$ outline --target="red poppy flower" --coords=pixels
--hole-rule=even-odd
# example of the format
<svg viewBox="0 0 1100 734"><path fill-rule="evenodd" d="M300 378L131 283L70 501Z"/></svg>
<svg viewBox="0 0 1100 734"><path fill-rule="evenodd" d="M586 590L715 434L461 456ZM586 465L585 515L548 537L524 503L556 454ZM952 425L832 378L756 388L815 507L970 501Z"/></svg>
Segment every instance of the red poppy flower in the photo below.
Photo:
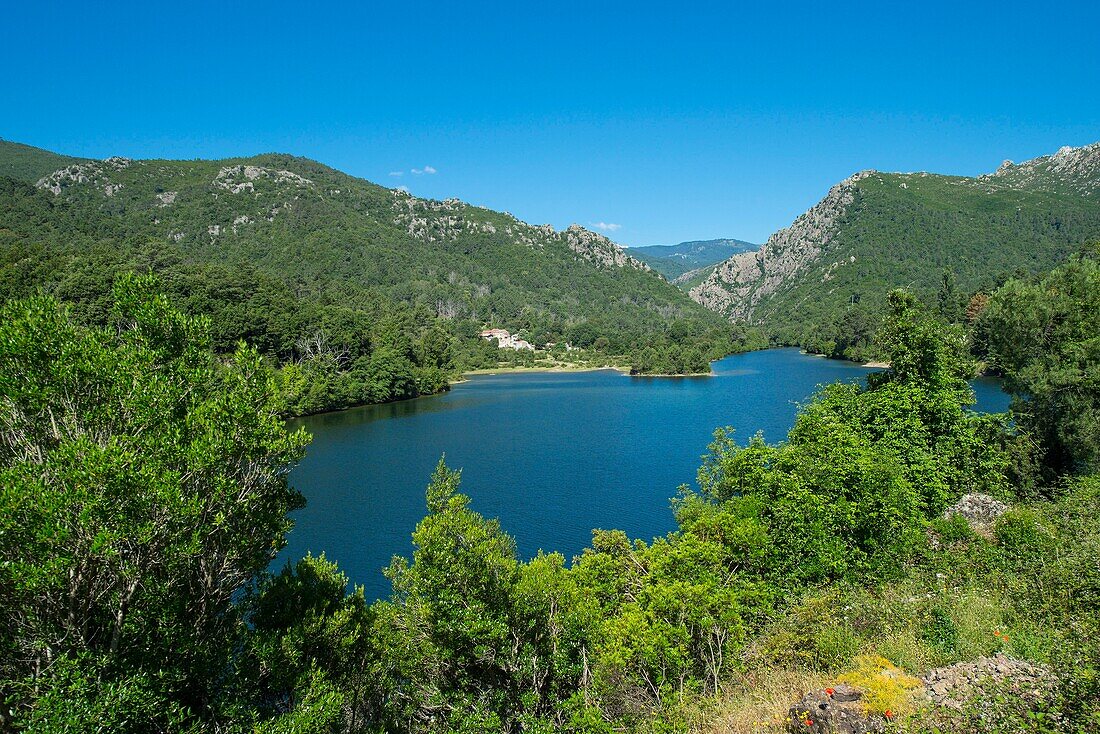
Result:
<svg viewBox="0 0 1100 734"><path fill-rule="evenodd" d="M886 710L885 710L884 714L887 719L892 719L894 715L892 711L888 709Z"/></svg>
<svg viewBox="0 0 1100 734"><path fill-rule="evenodd" d="M804 721L804 725L808 727L810 727L813 725L813 721L810 719L808 719Z"/></svg>
<svg viewBox="0 0 1100 734"><path fill-rule="evenodd" d="M825 689L826 694L831 697L834 695L834 689L830 687Z"/></svg>

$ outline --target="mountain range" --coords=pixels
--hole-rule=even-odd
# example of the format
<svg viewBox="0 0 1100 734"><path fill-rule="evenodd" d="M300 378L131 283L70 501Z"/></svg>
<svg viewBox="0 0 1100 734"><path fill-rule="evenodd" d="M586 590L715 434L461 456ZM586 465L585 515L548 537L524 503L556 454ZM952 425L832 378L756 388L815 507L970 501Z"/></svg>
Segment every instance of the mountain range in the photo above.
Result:
<svg viewBox="0 0 1100 734"><path fill-rule="evenodd" d="M688 241L673 245L655 245L632 247L628 251L631 256L645 263L671 281L675 281L687 273L705 268L723 261L736 254L758 249L760 245L734 239L712 239L710 240Z"/></svg>
<svg viewBox="0 0 1100 734"><path fill-rule="evenodd" d="M734 326L690 298L610 239L575 224L561 231L453 199L427 200L354 177L312 160L278 153L223 160L85 160L0 140L0 301L44 290L69 303L88 321L103 322L109 317L112 281L122 271L153 272L172 298L191 312L209 315L215 347L225 350L243 338L285 365L316 355L318 342L337 357L341 373L361 372L357 385L384 371L391 388L379 388L371 402L430 391L445 383L436 373L496 365L498 353L477 336L485 326L507 328L537 345L566 344L586 350L595 361L630 367L632 354L653 346L661 352L645 371L678 372L704 370L707 361L739 348ZM313 407L353 404L361 399L319 396ZM419 380L417 368L430 369L423 389L410 387ZM383 354L385 365L354 364ZM395 376L414 374L395 388Z"/></svg>
<svg viewBox="0 0 1100 734"><path fill-rule="evenodd" d="M773 343L796 344L842 357L854 354L834 347L853 323L868 337L888 291L900 286L959 315L969 294L993 289L1010 275L1046 271L1100 237L1100 143L1060 151L976 177L861 171L833 186L822 200L759 246L727 238L627 249L576 224L560 231L460 201L424 199L360 179L311 160L278 153L224 160L87 160L0 140L0 299L44 290L72 304L90 322L108 317L110 285L117 273L133 270L158 274L169 294L193 312L211 315L214 344L226 350L243 338L285 365L317 351L302 344L325 339L345 370L388 344L415 369L455 370L495 364L496 357L476 335L485 326L509 328L536 345L571 344L643 373L705 370L705 360L761 343L755 330L767 332ZM425 357L424 339L445 333L448 359ZM420 389L393 389L377 394L402 398ZM318 398L319 406L350 401Z"/></svg>
<svg viewBox="0 0 1100 734"><path fill-rule="evenodd" d="M1045 272L1085 245L1100 240L1100 143L1079 147L1063 147L1055 153L1017 164L1007 160L994 172L972 178L925 173L885 173L872 170L861 171L833 186L822 200L788 226L772 235L759 250L733 255L690 289L693 299L737 322L763 325L781 343L810 345L854 307L872 315L879 311L890 288L907 287L930 303L944 297L955 303L967 294L992 288L1012 274Z"/></svg>

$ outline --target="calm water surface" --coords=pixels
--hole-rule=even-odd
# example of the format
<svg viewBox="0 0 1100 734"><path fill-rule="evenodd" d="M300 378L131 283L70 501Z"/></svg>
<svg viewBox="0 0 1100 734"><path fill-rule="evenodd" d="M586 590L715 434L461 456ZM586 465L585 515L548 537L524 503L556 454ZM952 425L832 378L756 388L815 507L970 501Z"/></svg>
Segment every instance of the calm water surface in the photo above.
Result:
<svg viewBox="0 0 1100 734"><path fill-rule="evenodd" d="M463 469L462 488L477 512L499 519L525 559L541 549L572 557L589 544L592 528L617 528L646 541L674 529L669 502L681 484L694 484L696 471L716 426L732 426L742 443L759 430L769 442L784 439L798 408L820 384L863 379L870 370L854 364L805 355L794 349L777 349L728 357L714 364L714 376L689 378L630 378L613 371L577 373L521 373L476 376L444 395L297 420L315 437L302 463L292 475L292 483L307 497L307 508L293 514L296 524L278 564L311 552L335 560L354 583L365 585L368 599L389 595L389 583L380 572L394 554L412 556L411 532L425 513L424 489L436 463L443 454L451 467ZM974 381L980 410L1006 410L1009 399L992 379Z"/></svg>

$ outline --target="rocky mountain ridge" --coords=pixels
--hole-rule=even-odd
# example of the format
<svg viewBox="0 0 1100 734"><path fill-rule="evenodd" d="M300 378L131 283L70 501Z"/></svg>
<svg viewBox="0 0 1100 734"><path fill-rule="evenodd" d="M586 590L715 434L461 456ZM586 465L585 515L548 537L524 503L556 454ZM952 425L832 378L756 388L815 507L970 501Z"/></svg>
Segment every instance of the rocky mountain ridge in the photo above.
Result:
<svg viewBox="0 0 1100 734"><path fill-rule="evenodd" d="M827 310L835 313L838 304L859 302L866 293L869 272L887 288L909 285L931 289L943 270L960 270L968 287L978 286L978 279L1021 266L1036 271L1054 264L1075 246L1100 236L1100 143L1077 148L1066 147L1053 154L1016 164L1006 161L996 172L973 178L922 173L894 174L866 169L833 186L822 200L772 237L756 252L739 254L720 264L689 292L694 300L732 320L764 324L778 317L787 326ZM833 302L831 310L820 306L821 301Z"/></svg>
<svg viewBox="0 0 1100 734"><path fill-rule="evenodd" d="M41 288L101 314L115 273L131 270L168 274L175 295L195 314L238 310L242 316L220 320L218 338L229 344L241 337L262 344L286 360L296 353L295 339L305 330L349 331L343 324L372 313L402 313L423 332L438 326L477 352L476 330L487 327L507 328L539 343L570 343L622 356L646 345L690 341L716 357L729 352L729 327L607 237L575 224L560 230L454 199L434 200L378 185L304 158L279 153L219 160L74 159L33 148L0 142L0 168L18 175L0 177L0 285L9 298ZM682 319L693 325L674 332L671 327Z"/></svg>
<svg viewBox="0 0 1100 734"><path fill-rule="evenodd" d="M835 231L837 221L846 214L853 201L855 184L875 171L862 171L833 186L822 201L796 219L792 225L772 235L758 251L738 254L718 265L708 278L688 292L699 303L734 320L749 319L757 301L777 291L787 280L802 271L820 256Z"/></svg>
<svg viewBox="0 0 1100 734"><path fill-rule="evenodd" d="M209 194L215 200L221 195L250 196L259 202L283 194L282 199L235 215L225 221L210 221L193 232L169 229L164 236L176 242L203 233L215 237L261 219L271 222L282 211L289 210L303 194L333 198L350 193L336 187L322 192L312 179L289 170L246 162L221 166L203 191L190 191L189 196ZM402 189L389 189L392 196L392 222L413 238L428 243L454 241L464 234L473 236L498 234L498 227L487 215L497 213L469 205L455 198L440 201L420 198ZM508 220L499 232L514 242L530 248L541 248L555 242L597 266L605 269L622 268L649 271L649 266L628 254L622 246L602 235L575 224L560 232L549 225L532 225L505 214ZM164 173L166 167L120 157L71 164L41 177L34 186L57 197L87 195L87 188L98 190L104 197L113 198L125 187L134 183L120 181L117 174L136 165L146 179ZM168 208L178 203L180 191L164 191L158 186L152 196L156 202L132 200L132 204Z"/></svg>
<svg viewBox="0 0 1100 734"><path fill-rule="evenodd" d="M1056 191L1069 191L1085 196L1100 194L1100 142L1080 147L1063 146L1054 154L1043 156L1016 164L1006 159L995 172L978 176L977 182L1022 190L1033 189Z"/></svg>

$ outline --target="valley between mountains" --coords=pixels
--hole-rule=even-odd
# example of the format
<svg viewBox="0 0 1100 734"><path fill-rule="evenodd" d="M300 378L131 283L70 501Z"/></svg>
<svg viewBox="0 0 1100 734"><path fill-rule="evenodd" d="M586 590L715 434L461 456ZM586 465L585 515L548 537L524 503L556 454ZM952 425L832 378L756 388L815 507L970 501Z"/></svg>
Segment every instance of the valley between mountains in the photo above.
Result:
<svg viewBox="0 0 1100 734"><path fill-rule="evenodd" d="M108 315L112 282L123 271L150 272L187 311L210 317L213 347L225 352L243 338L280 366L289 414L303 414L439 392L460 372L480 369L615 366L639 375L708 373L710 361L731 353L773 345L795 345L831 356L865 360L879 357L872 344L886 293L905 286L948 318L961 317L974 296L991 292L1010 277L1046 271L1100 237L1100 144L1070 148L973 178L923 173L859 172L832 187L822 200L759 247L739 240L714 240L628 249L577 224L560 231L453 199L435 201L380 186L303 158L274 154L216 161L79 159L11 142L0 142L0 295L9 300L44 290L73 305L83 320L103 324ZM479 335L489 329L504 330L533 349L502 349Z"/></svg>

